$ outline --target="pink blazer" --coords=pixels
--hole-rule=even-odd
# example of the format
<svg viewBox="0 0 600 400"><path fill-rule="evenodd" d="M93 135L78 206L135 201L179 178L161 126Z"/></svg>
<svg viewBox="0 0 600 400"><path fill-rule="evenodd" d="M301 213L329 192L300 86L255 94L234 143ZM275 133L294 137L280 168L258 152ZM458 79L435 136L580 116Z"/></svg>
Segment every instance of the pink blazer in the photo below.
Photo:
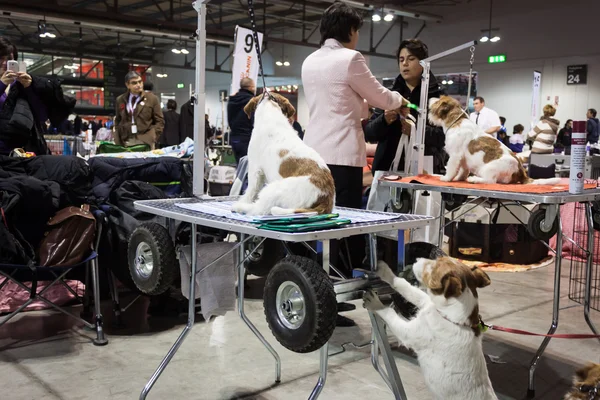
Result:
<svg viewBox="0 0 600 400"><path fill-rule="evenodd" d="M362 167L366 165L366 147L360 119L367 116L367 104L385 110L396 109L402 106L403 100L402 96L383 87L371 73L363 56L359 52L345 48L336 39L328 39L321 48L307 57L302 65L302 83L310 114L310 119L305 131L304 142L317 151L324 159L327 164L336 165Z"/></svg>

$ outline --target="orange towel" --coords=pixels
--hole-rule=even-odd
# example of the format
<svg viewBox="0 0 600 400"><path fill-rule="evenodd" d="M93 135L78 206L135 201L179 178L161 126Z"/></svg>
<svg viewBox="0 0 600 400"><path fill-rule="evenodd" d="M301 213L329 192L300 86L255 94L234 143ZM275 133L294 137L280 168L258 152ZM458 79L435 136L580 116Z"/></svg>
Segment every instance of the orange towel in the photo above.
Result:
<svg viewBox="0 0 600 400"><path fill-rule="evenodd" d="M569 182L568 178L563 178L563 183L556 185L515 184L474 184L463 181L459 182L444 182L440 181L440 176L426 175L420 175L418 176L407 177L400 179L404 182L411 182L437 186L483 190L509 192L527 193L540 194L547 193L568 192ZM584 187L586 189L596 189L598 184L596 180L586 180Z"/></svg>

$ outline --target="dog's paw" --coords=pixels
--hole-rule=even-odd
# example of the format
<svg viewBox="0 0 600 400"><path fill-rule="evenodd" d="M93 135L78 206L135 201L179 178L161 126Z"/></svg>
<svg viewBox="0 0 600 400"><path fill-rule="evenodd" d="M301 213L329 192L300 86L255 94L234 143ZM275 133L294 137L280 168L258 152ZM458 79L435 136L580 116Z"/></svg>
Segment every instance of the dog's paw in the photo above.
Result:
<svg viewBox="0 0 600 400"><path fill-rule="evenodd" d="M233 212L241 214L247 214L250 209L251 209L251 205L240 201L238 202L234 203L231 209L232 211Z"/></svg>
<svg viewBox="0 0 600 400"><path fill-rule="evenodd" d="M376 275L383 281L391 285L393 284L394 279L396 276L394 273L387 264L383 261L379 261L377 265Z"/></svg>
<svg viewBox="0 0 600 400"><path fill-rule="evenodd" d="M385 307L376 294L371 290L367 290L364 292L363 299L363 307L370 311L375 311L384 309Z"/></svg>
<svg viewBox="0 0 600 400"><path fill-rule="evenodd" d="M445 182L451 182L453 179L453 177L448 175L445 175L440 178L440 181Z"/></svg>

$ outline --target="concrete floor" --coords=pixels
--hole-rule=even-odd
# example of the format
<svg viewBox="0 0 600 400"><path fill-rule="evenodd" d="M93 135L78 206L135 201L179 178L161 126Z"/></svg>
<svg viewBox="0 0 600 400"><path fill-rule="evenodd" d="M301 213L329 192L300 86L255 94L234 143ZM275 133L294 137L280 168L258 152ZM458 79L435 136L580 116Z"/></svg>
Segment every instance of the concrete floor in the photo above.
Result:
<svg viewBox="0 0 600 400"><path fill-rule="evenodd" d="M126 328L112 328L110 304L105 304L106 327L110 342L105 348L91 345L92 333L81 328L69 318L48 311L27 313L0 328L0 398L14 400L44 400L137 399L140 391L180 332L186 318L146 317L147 301L141 300L125 313ZM250 399L263 400L307 398L318 378L318 352L302 355L287 351L276 342L266 324L261 301L247 300L246 307L250 318L280 353L283 363L281 384L274 386L274 364L270 356L233 311L209 324L200 319L148 398L153 399ZM553 267L519 273L490 273L493 285L480 291L481 314L488 323L545 333L551 321ZM542 339L489 331L484 338L484 352L496 361L488 363L491 380L500 399L525 399L528 364ZM391 399L392 395L370 363L369 350L349 348L345 353L331 357L329 373L321 399ZM600 344L594 340L563 340L553 339L538 367L536 399L560 399L568 389L574 370L587 361L599 362ZM391 338L400 374L409 399L431 400L415 359ZM583 308L567 298L569 270L566 264L562 276L560 333L589 333L583 317ZM357 303L358 309L346 314L358 323L357 327L336 329L330 343L330 351L338 350L343 342L364 343L370 339L370 326L367 312ZM253 293L260 292L261 280L252 280ZM591 318L600 324L599 314L594 311Z"/></svg>

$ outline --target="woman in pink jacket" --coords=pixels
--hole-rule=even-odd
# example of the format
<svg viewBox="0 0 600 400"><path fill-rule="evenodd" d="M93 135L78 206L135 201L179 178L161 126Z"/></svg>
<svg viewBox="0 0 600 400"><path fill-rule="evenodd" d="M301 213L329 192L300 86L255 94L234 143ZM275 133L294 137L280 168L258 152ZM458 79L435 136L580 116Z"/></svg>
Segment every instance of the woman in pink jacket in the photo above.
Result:
<svg viewBox="0 0 600 400"><path fill-rule="evenodd" d="M358 42L362 19L358 12L344 3L338 2L330 6L324 13L320 22L321 48L307 57L302 66L302 82L310 114L310 119L305 131L304 142L313 148L322 156L332 172L336 187L336 205L354 208L362 208L362 188L363 168L366 164L366 146L360 118L366 118L368 114L368 104L386 110L398 109L407 102L399 93L390 91L381 85L370 71L363 56L355 49ZM352 275L350 269L361 267L364 255L364 239L360 237L352 237L348 245L351 257L351 266L345 268L337 262L338 246L332 243L331 250L331 263L348 275Z"/></svg>

